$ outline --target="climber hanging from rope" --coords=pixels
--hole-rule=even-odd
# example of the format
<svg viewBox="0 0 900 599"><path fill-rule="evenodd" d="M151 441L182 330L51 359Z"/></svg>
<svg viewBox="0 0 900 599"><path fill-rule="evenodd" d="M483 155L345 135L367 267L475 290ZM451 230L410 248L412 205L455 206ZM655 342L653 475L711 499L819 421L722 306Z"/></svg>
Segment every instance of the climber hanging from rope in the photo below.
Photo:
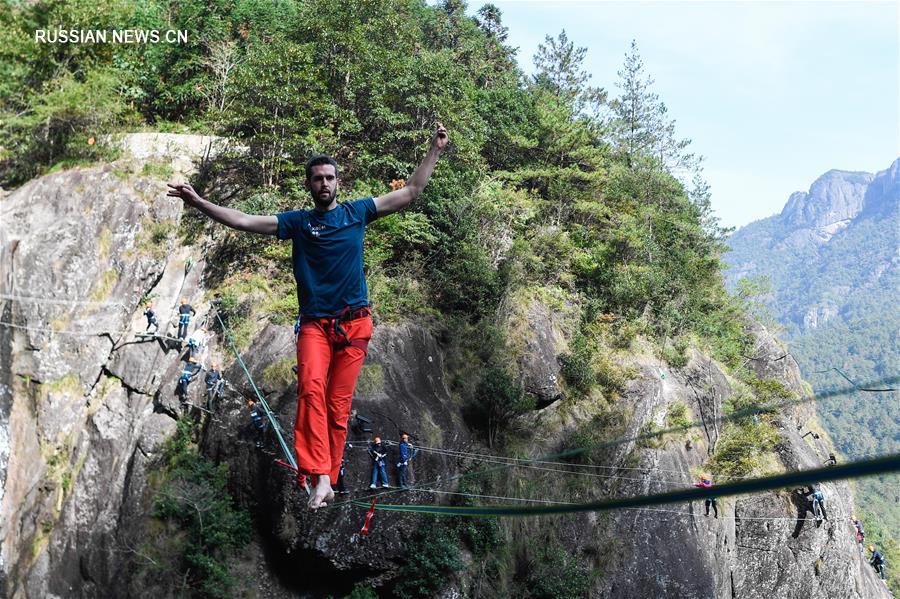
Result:
<svg viewBox="0 0 900 599"><path fill-rule="evenodd" d="M710 506L712 506L714 513L714 518L718 519L717 501L715 497L707 497L705 500L705 516L709 515ZM706 473L702 474L699 482L694 483L694 486L708 489L713 486L710 475Z"/></svg>
<svg viewBox="0 0 900 599"><path fill-rule="evenodd" d="M179 198L219 223L241 231L273 235L283 240L292 240L293 271L297 284L301 324L297 340L298 376L298 404L294 439L299 471L317 479L308 506L316 510L334 497L330 482L337 479L347 431L346 425L354 388L364 360L372 330L367 288L363 270L363 236L366 225L375 219L401 210L417 198L428 183L436 163L449 140L446 129L439 123L427 153L405 186L373 199L369 197L339 204L336 200L339 184L338 164L328 156L314 156L305 165L305 186L314 201L313 210L295 210L272 215L251 215L206 201L188 184L169 184L168 196Z"/></svg>

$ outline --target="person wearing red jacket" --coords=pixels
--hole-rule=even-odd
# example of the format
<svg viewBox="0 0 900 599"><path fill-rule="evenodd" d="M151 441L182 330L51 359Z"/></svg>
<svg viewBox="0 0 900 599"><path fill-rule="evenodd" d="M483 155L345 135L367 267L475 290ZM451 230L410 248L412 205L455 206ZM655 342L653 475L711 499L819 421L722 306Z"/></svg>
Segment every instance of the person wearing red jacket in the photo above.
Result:
<svg viewBox="0 0 900 599"><path fill-rule="evenodd" d="M714 517L718 519L717 501L715 497L707 497L705 501L705 514L708 518L710 506L712 506L714 513ZM713 486L710 475L706 473L702 474L699 482L694 483L694 486L708 489Z"/></svg>

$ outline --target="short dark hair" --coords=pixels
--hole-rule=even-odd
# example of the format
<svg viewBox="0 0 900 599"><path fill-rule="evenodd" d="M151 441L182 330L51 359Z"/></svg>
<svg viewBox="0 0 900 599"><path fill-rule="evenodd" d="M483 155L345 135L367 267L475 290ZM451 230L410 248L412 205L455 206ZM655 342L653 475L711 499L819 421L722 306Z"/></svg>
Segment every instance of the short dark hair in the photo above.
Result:
<svg viewBox="0 0 900 599"><path fill-rule="evenodd" d="M335 170L335 176L338 177L338 166L335 160L330 156L322 154L312 156L306 163L305 168L305 174L307 181L311 178L313 166L329 164L333 166Z"/></svg>

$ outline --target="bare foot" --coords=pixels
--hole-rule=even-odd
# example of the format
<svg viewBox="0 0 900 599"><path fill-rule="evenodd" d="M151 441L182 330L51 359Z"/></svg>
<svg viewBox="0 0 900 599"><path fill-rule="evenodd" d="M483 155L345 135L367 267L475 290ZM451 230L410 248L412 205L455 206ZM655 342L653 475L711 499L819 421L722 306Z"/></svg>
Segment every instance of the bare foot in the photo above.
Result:
<svg viewBox="0 0 900 599"><path fill-rule="evenodd" d="M334 493L331 487L330 478L328 475L320 475L316 485L310 495L308 506L310 510L315 510L328 504L325 502L331 501L334 497Z"/></svg>

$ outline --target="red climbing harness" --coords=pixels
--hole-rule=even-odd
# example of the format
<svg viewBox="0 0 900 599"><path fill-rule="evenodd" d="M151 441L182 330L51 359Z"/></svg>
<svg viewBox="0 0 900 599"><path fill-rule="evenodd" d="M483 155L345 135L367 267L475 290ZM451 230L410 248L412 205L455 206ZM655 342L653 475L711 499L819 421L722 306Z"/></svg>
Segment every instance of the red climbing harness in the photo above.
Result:
<svg viewBox="0 0 900 599"><path fill-rule="evenodd" d="M333 317L324 318L318 317L300 317L300 326L311 322L320 327L335 348L341 348L349 346L357 347L367 354L369 339L350 339L342 324L343 323L367 317L371 314L370 308L366 306L352 311L350 307L344 308L340 313Z"/></svg>

